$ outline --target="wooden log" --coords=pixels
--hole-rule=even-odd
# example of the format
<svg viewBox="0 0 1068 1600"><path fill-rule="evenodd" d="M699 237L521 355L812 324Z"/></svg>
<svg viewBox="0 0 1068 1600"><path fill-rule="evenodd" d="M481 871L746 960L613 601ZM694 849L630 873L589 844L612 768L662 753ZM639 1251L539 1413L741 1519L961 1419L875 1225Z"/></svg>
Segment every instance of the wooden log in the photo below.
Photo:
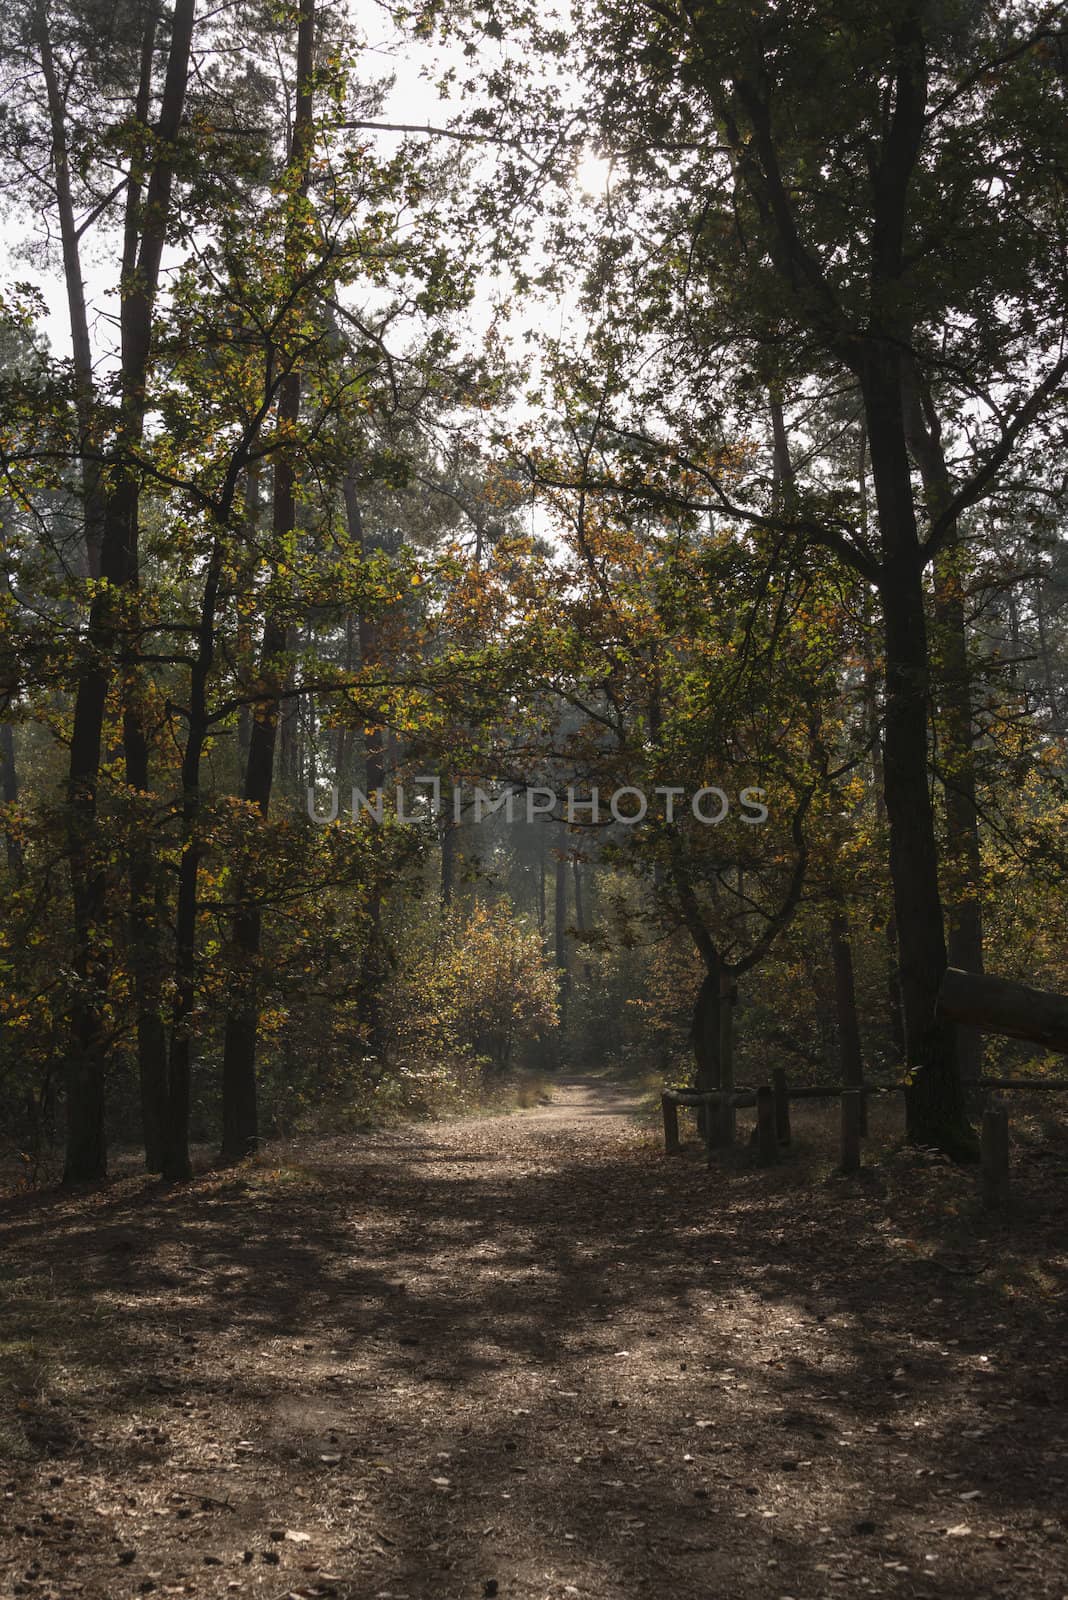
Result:
<svg viewBox="0 0 1068 1600"><path fill-rule="evenodd" d="M776 1128L776 1112L773 1092L771 1086L761 1086L756 1093L756 1126L758 1159L761 1165L772 1165L778 1160L778 1142Z"/></svg>
<svg viewBox="0 0 1068 1600"><path fill-rule="evenodd" d="M785 1068L777 1067L772 1070L772 1088L774 1099L776 1134L779 1144L789 1147L791 1141L789 1101L789 1094Z"/></svg>
<svg viewBox="0 0 1068 1600"><path fill-rule="evenodd" d="M677 1101L668 1093L663 1093L661 1099L666 1153L678 1153L681 1148L679 1132Z"/></svg>
<svg viewBox="0 0 1068 1600"><path fill-rule="evenodd" d="M981 1135L981 1170L983 1203L989 1209L1001 1209L1007 1204L1009 1195L1009 1158L1008 1113L1005 1107L987 1108L983 1113Z"/></svg>
<svg viewBox="0 0 1068 1600"><path fill-rule="evenodd" d="M1019 983L948 967L943 977L938 1000L938 1014L956 1022L972 1025L981 1029L1032 1042L1054 1051L1068 1054L1068 997Z"/></svg>
<svg viewBox="0 0 1068 1600"><path fill-rule="evenodd" d="M859 1170L861 1165L862 1090L848 1089L841 1095L841 1156L840 1165L842 1173L851 1174Z"/></svg>

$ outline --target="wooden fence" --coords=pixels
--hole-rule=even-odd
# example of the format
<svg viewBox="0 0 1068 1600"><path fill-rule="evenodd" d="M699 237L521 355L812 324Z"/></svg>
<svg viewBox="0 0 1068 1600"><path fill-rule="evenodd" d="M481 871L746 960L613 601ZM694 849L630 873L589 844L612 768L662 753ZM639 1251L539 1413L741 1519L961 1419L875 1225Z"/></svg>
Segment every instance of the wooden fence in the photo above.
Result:
<svg viewBox="0 0 1068 1600"><path fill-rule="evenodd" d="M663 1090L661 1101L666 1153L681 1152L678 1107L683 1106L704 1110L704 1136L708 1166L712 1167L716 1150L734 1143L736 1110L755 1107L756 1115L753 1140L760 1165L773 1165L791 1141L790 1101L839 1098L841 1107L840 1122L839 1169L846 1175L861 1169L863 1140L867 1132L866 1104L869 1097L902 1092L901 1086L848 1085L789 1086L784 1069L774 1069L770 1085L707 1091L680 1088ZM981 1194L987 1208L1004 1208L1009 1198L1009 1112L1003 1104L983 1110L981 1137ZM986 1092L1067 1089L1068 1080L986 1079L974 1087Z"/></svg>

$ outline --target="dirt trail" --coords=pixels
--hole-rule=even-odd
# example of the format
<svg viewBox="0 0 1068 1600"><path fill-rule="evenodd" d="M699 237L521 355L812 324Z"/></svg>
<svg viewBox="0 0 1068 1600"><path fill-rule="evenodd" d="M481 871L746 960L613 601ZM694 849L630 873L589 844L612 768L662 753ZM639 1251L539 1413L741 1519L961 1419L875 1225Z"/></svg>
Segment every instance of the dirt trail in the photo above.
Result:
<svg viewBox="0 0 1068 1600"><path fill-rule="evenodd" d="M4 1496L0 1510L0 1594L117 1600L149 1593L399 1600L535 1600L856 1596L1060 1598L1067 1592L1058 1406L1063 1404L1063 1249L1055 1229L1064 1191L1064 1156L1037 1169L1024 1240L971 1218L963 1236L949 1217L972 1179L903 1166L861 1183L801 1175L799 1167L707 1173L696 1156L666 1160L628 1095L589 1080L558 1084L552 1105L512 1116L451 1122L291 1148L244 1172L205 1173L189 1190L120 1182L97 1196L11 1204L1 1212Z"/></svg>

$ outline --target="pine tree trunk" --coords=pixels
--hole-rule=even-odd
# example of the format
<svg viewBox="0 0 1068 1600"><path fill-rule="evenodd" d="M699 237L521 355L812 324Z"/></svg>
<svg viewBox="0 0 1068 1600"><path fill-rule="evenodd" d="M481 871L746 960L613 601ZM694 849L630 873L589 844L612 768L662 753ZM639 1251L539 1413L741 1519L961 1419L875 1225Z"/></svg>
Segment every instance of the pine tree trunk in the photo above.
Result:
<svg viewBox="0 0 1068 1600"><path fill-rule="evenodd" d="M71 185L66 108L54 62L47 4L39 0L34 20L47 101L52 148L53 173L70 331L75 412L78 422L81 459L81 493L84 522L85 566L88 577L99 578L101 570L102 519L104 510L99 463L100 429L97 419L93 358L81 264L80 240ZM153 18L146 23L147 70L143 51L141 81L134 115L142 124L147 118L147 107L144 103L144 82L150 75L157 21ZM137 234L134 238L135 267Z"/></svg>
<svg viewBox="0 0 1068 1600"><path fill-rule="evenodd" d="M258 1149L259 1137L256 1063L260 1012L257 971L262 941L262 911L252 899L247 880L237 884L238 909L232 924L232 941L242 967L242 1000L228 1011L224 1033L222 1159L240 1161ZM264 819L268 816L273 783L280 707L280 661L288 641L285 621L272 611L265 618L260 657L260 677L276 691L260 703L251 726L243 794L245 800L255 805ZM296 51L297 96L289 165L298 173L298 192L306 192L313 131L313 96L315 0L301 0ZM291 458L281 452L274 460L272 528L276 547L281 549L296 526L295 469ZM279 388L278 417L280 431L294 431L300 418L301 374L295 367L287 373ZM287 241L287 262L292 270L300 247L291 239Z"/></svg>
<svg viewBox="0 0 1068 1600"><path fill-rule="evenodd" d="M196 942L198 911L198 882L202 848L198 837L201 818L201 762L211 726L206 690L214 663L218 592L223 563L223 544L216 538L205 576L197 641L197 655L190 675L188 731L182 766L181 854L179 864L175 934L174 999L172 1004L162 1171L167 1180L181 1182L190 1178L189 1122L194 1044L193 1023L196 1001Z"/></svg>
<svg viewBox="0 0 1068 1600"><path fill-rule="evenodd" d="M367 931L361 963L358 1012L370 1054L378 1056L384 1047L382 1023L382 992L389 975L389 958L383 926L383 895L376 879L369 889L366 906ZM381 727L374 725L365 730L363 742L364 770L364 791L373 804L374 796L382 793L385 779L387 745ZM351 471L342 483L350 541L366 556L372 545L365 532L355 478ZM379 656L379 632L375 616L362 610L357 617L357 632L361 666L377 663ZM450 896L455 885L450 884Z"/></svg>
<svg viewBox="0 0 1068 1600"><path fill-rule="evenodd" d="M128 279L121 306L121 405L116 466L101 523L99 570L106 584L93 595L86 636L86 653L75 700L68 777L68 838L72 887L75 968L79 993L72 1009L71 1049L67 1083L68 1142L64 1178L66 1182L95 1181L106 1176L107 1160L104 1136L105 1034L101 1009L107 962L98 939L105 920L106 882L97 834L97 795L107 693L117 656L126 648L120 616L122 595L136 591L139 476L129 457L143 438L153 313L173 187L173 152L183 114L196 0L176 0L172 21L169 58L135 271Z"/></svg>

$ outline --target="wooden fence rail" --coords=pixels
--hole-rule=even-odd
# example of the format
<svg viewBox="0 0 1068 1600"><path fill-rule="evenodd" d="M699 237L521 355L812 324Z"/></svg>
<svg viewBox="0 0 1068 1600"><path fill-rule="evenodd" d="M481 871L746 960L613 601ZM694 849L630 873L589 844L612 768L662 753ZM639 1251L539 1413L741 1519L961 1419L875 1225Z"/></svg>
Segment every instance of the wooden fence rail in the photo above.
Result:
<svg viewBox="0 0 1068 1600"><path fill-rule="evenodd" d="M791 1144L790 1100L841 1098L840 1170L848 1175L861 1169L863 1137L867 1134L865 1103L869 1096L901 1092L901 1086L847 1085L789 1086L784 1068L774 1068L771 1085L705 1091L683 1088L664 1089L661 1098L666 1153L681 1152L678 1113L679 1106L705 1109L705 1143L709 1166L716 1148L733 1141L733 1111L738 1108L757 1108L753 1142L760 1165L776 1163L781 1149ZM980 1173L983 1204L992 1210L1007 1206L1009 1194L1009 1116L1005 1106L994 1106L983 1111ZM1068 1079L983 1079L972 1087L984 1092L1068 1089Z"/></svg>
<svg viewBox="0 0 1068 1600"><path fill-rule="evenodd" d="M707 1157L711 1166L715 1146L733 1142L735 1109L756 1106L754 1141L761 1164L776 1162L780 1148L791 1144L790 1100L841 1098L840 1160L842 1172L851 1173L860 1169L862 1141L867 1132L866 1105L869 1096L902 1092L903 1085L879 1086L863 1083L789 1087L784 1068L774 1068L770 1085L704 1091L681 1088L665 1089L661 1098L666 1152L680 1151L678 1106L703 1108ZM949 968L945 973L938 1000L938 1013L949 1020L1040 1044L1068 1055L1068 997L980 974ZM1009 1191L1009 1142L1007 1109L1000 1105L983 1110L981 1149L981 1186L984 1205L1000 1209L1007 1203ZM983 1078L966 1087L981 1094L1006 1091L1068 1091L1068 1078L1048 1079Z"/></svg>

